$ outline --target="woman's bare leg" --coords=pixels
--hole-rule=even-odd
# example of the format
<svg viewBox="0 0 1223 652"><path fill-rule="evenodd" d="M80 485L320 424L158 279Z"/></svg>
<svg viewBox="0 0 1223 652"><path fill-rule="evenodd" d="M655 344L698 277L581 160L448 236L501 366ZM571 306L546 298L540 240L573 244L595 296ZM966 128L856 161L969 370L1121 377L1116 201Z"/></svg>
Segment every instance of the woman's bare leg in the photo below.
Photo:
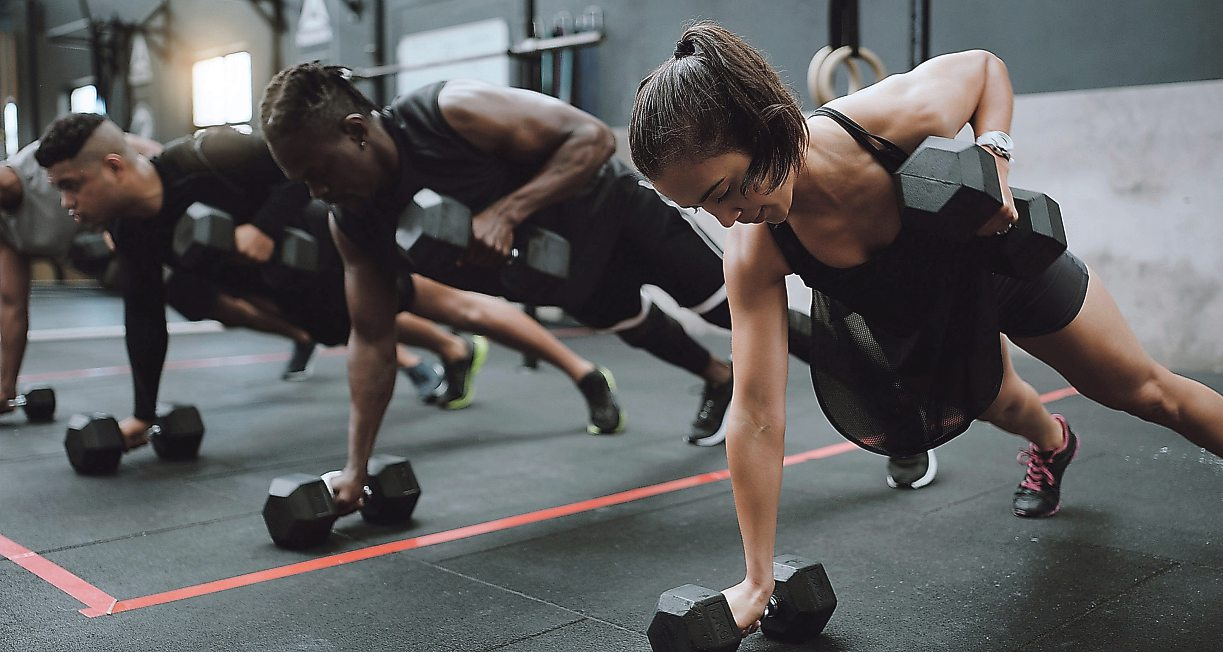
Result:
<svg viewBox="0 0 1223 652"><path fill-rule="evenodd" d="M1017 344L1061 373L1082 395L1107 407L1125 411L1144 420L1164 426L1218 456L1223 456L1223 396L1203 384L1173 373L1152 359L1145 351L1128 325L1110 294L1095 276L1090 279L1085 302L1078 315L1068 326L1057 332L1046 336L1016 340Z"/></svg>

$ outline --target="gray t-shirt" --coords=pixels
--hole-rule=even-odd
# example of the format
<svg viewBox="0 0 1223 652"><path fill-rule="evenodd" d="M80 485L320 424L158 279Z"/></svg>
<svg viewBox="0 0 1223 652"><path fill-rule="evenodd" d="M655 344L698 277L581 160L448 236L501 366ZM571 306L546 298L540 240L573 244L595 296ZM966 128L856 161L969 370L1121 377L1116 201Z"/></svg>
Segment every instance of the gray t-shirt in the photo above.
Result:
<svg viewBox="0 0 1223 652"><path fill-rule="evenodd" d="M39 143L35 140L9 159L0 161L0 165L11 167L21 180L23 188L22 202L15 211L0 210L0 238L19 252L31 256L40 256L61 258L66 256L73 237L81 228L61 205L60 193L48 183L46 171L34 159Z"/></svg>

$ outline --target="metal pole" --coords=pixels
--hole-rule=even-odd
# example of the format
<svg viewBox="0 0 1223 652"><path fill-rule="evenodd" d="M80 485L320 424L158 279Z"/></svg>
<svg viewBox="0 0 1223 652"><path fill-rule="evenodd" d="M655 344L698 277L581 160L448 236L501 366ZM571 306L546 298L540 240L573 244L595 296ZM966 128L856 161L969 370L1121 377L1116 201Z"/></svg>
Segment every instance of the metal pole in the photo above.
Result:
<svg viewBox="0 0 1223 652"><path fill-rule="evenodd" d="M931 4L930 0L922 0L922 9L921 48L921 60L924 62L930 58L930 41L931 19Z"/></svg>
<svg viewBox="0 0 1223 652"><path fill-rule="evenodd" d="M522 68L524 87L529 90L540 91L542 82L541 77L541 57L533 55L522 57L523 64ZM535 27L536 4L535 0L525 0L524 7L524 17L525 39L528 41L539 37ZM522 364L524 368L534 370L538 368L538 357L524 352ZM537 307L533 304L527 303L523 307L525 313L531 318L538 321Z"/></svg>

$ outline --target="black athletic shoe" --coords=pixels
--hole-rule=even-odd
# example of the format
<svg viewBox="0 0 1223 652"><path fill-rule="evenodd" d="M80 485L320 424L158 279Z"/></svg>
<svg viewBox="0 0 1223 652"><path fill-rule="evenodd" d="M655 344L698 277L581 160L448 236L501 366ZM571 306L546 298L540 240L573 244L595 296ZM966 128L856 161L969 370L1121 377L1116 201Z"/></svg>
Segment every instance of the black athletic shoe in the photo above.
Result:
<svg viewBox="0 0 1223 652"><path fill-rule="evenodd" d="M615 381L609 369L598 367L581 378L577 387L586 400L589 408L589 423L586 430L591 434L613 434L621 432L624 428L625 416L617 401Z"/></svg>
<svg viewBox="0 0 1223 652"><path fill-rule="evenodd" d="M924 487L933 482L937 473L937 459L933 450L911 456L889 458L887 465L888 474L886 480L889 487L903 489L903 488L916 489Z"/></svg>
<svg viewBox="0 0 1223 652"><path fill-rule="evenodd" d="M423 361L414 366L400 368L406 377L413 383L418 397L423 403L435 403L438 396L445 392L445 371L441 365Z"/></svg>
<svg viewBox="0 0 1223 652"><path fill-rule="evenodd" d="M437 401L440 407L447 410L459 410L467 407L473 402L475 390L474 380L485 360L488 350L488 341L482 336L474 335L467 341L469 348L469 355L459 361L444 364L446 388Z"/></svg>
<svg viewBox="0 0 1223 652"><path fill-rule="evenodd" d="M687 438L688 443L699 446L714 446L722 444L726 437L724 418L732 396L733 380L717 385L706 382L703 392L702 400L690 433Z"/></svg>
<svg viewBox="0 0 1223 652"><path fill-rule="evenodd" d="M1021 465L1026 464L1027 470L1025 477L1014 494L1013 507L1014 515L1022 517L1047 517L1056 514L1060 508L1060 493L1064 471L1077 454L1079 447L1079 440L1070 428L1065 418L1060 415L1052 415L1062 426L1064 441L1060 448L1050 451L1040 451L1032 444L1018 455L1018 460Z"/></svg>
<svg viewBox="0 0 1223 652"><path fill-rule="evenodd" d="M293 352L282 375L282 380L292 382L298 382L306 380L312 375L313 365L313 358L317 345L314 341L309 343L295 343Z"/></svg>

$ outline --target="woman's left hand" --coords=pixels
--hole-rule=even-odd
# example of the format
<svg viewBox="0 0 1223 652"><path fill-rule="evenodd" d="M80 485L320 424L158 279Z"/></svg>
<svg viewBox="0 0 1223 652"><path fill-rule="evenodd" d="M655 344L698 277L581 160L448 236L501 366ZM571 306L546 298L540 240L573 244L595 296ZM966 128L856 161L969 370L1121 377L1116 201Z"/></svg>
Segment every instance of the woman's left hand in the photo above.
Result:
<svg viewBox="0 0 1223 652"><path fill-rule="evenodd" d="M1001 186L1001 192L1003 200L1003 205L996 213L988 218L977 231L975 235L981 237L991 237L1004 234L1009 231L1018 220L1018 214L1012 194L1008 185L1007 179L1009 170L1009 160L995 154L994 156L998 169L998 176Z"/></svg>

